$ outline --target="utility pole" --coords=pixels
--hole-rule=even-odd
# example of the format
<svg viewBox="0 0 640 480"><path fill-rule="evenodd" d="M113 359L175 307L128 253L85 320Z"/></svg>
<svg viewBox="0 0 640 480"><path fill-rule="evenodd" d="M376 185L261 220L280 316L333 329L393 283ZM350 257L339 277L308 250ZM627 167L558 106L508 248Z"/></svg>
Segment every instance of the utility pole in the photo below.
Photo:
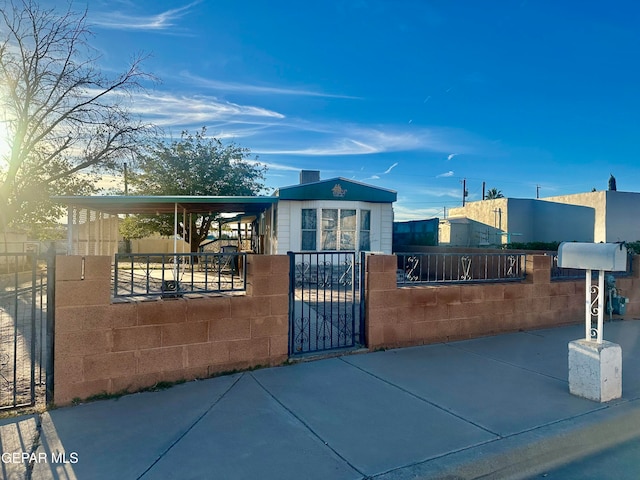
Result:
<svg viewBox="0 0 640 480"><path fill-rule="evenodd" d="M539 196L540 186L538 185L536 185L536 197L537 199L541 198Z"/></svg>
<svg viewBox="0 0 640 480"><path fill-rule="evenodd" d="M485 200L485 195L486 183L484 180L482 183L482 200Z"/></svg>
<svg viewBox="0 0 640 480"><path fill-rule="evenodd" d="M462 182L463 184L463 192L462 201L462 205L464 208L466 201L466 197L468 193L466 189L466 178L464 178Z"/></svg>
<svg viewBox="0 0 640 480"><path fill-rule="evenodd" d="M128 194L128 175L127 162L123 163L124 185L124 195L127 196ZM126 240L125 238L125 253L131 253L131 240L127 238ZM127 219L129 216L128 212L125 216Z"/></svg>

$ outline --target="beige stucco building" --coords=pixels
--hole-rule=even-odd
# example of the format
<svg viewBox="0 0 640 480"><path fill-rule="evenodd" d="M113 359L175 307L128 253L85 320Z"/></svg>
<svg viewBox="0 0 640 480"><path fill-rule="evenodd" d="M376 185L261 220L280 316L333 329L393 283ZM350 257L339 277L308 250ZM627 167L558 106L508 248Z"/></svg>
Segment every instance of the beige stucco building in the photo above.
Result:
<svg viewBox="0 0 640 480"><path fill-rule="evenodd" d="M608 242L630 241L640 241L640 220L637 214L640 210L640 193L607 190L535 199L503 198L471 202L463 207L450 209L450 217L440 222L440 244L455 246L480 246L490 244L501 244L515 242L552 242L559 241Z"/></svg>
<svg viewBox="0 0 640 480"><path fill-rule="evenodd" d="M584 206L594 209L595 214L594 225L594 242L612 242L625 241L632 242L640 240L640 219L638 215L640 211L640 193L607 190L544 198L544 200L564 204Z"/></svg>
<svg viewBox="0 0 640 480"><path fill-rule="evenodd" d="M500 198L467 203L464 207L451 208L449 218L440 221L439 245L462 246L479 246L501 244L516 242L594 241L594 224L595 212L593 207L534 199Z"/></svg>

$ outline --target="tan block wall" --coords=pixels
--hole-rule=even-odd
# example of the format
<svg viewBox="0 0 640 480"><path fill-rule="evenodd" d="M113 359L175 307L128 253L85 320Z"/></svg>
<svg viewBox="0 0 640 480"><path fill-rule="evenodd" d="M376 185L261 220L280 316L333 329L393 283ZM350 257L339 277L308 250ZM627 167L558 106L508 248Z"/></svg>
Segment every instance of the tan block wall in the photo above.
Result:
<svg viewBox="0 0 640 480"><path fill-rule="evenodd" d="M287 256L247 256L247 293L243 296L226 296L191 299L170 299L112 304L110 297L110 257L86 257L83 280L82 257L68 256L58 257L56 275L55 404L69 404L75 397L84 398L105 392L133 391L151 386L160 381L172 381L209 376L219 372L286 362L288 352L288 289L289 261ZM414 345L464 339L506 332L584 322L584 281L550 281L551 256L531 255L526 258L526 282L436 286L396 287L397 257L390 255L368 256L366 278L366 338L369 349ZM626 317L640 316L640 256L634 259L633 276L616 280L622 295L629 298Z"/></svg>
<svg viewBox="0 0 640 480"><path fill-rule="evenodd" d="M230 370L280 364L286 361L288 353L288 257L284 256L247 256L247 294L243 296L228 296L197 298L162 299L140 302L111 303L110 291L111 257L85 257L84 280L82 274L82 256L58 256L56 273L56 318L54 376L54 402L59 405L69 404L75 397L83 399L96 394L139 390L163 381L188 380Z"/></svg>
<svg viewBox="0 0 640 480"><path fill-rule="evenodd" d="M396 287L396 256L369 256L366 277L367 286L366 301L366 335L369 349L415 345L465 339L492 334L565 325L584 321L585 286L583 281L550 281L551 256L531 255L526 258L527 281L520 283L501 283L437 286ZM618 279L617 283L622 295L630 299L627 309L627 317L640 315L640 257L635 257L632 277Z"/></svg>

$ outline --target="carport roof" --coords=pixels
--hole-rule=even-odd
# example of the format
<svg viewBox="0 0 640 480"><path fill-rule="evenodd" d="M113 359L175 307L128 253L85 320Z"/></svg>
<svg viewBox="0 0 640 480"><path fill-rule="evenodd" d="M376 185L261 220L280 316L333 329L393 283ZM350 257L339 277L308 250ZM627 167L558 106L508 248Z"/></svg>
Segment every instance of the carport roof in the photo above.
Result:
<svg viewBox="0 0 640 480"><path fill-rule="evenodd" d="M233 213L258 214L267 209L278 201L278 197L266 196L58 196L52 197L52 201L72 206L99 211L111 214L173 214L177 205L180 211L186 210L187 213Z"/></svg>

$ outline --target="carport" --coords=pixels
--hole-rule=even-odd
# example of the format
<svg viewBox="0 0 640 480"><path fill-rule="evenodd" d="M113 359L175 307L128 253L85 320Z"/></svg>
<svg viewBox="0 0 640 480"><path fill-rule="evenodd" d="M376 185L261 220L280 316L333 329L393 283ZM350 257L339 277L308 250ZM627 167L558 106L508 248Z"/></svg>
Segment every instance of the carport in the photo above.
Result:
<svg viewBox="0 0 640 480"><path fill-rule="evenodd" d="M180 215L185 223L188 215L206 213L233 214L233 221L239 224L248 217L258 217L279 200L277 197L265 196L56 196L51 200L66 205L68 210L67 221L67 254L84 255L113 255L117 253L118 235L118 220L121 216L129 214L145 214L149 215L174 214L174 253L177 253L178 228Z"/></svg>

